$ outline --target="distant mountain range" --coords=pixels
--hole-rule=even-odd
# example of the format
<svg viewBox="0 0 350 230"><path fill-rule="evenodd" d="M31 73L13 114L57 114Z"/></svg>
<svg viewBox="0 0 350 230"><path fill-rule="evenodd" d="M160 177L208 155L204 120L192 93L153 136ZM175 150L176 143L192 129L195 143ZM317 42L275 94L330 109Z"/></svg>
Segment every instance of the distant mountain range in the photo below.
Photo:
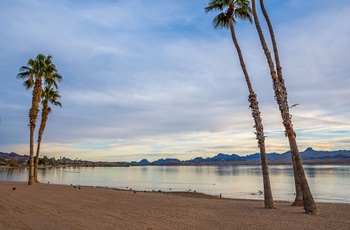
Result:
<svg viewBox="0 0 350 230"><path fill-rule="evenodd" d="M176 158L162 158L155 161L151 162L146 159L142 159L141 161L123 162L96 162L81 160L73 160L64 157L60 159L60 163L73 164L96 165L112 166L143 165L227 165L250 164L260 164L260 153L257 153L245 156L240 156L236 154L228 154L220 153L215 156L205 158L199 157L189 160L182 161ZM314 150L310 147L300 153L303 163L310 164L350 164L350 150L326 151L320 151ZM276 153L267 153L267 159L270 164L291 164L291 157L290 150L282 154ZM0 152L0 159L4 160L19 159L23 162L24 160L28 160L28 155L24 155L22 156L16 153L6 153Z"/></svg>
<svg viewBox="0 0 350 230"><path fill-rule="evenodd" d="M228 154L220 153L213 157L209 157L205 158L199 157L189 160L182 161L178 159L174 158L168 158L164 159L162 158L152 162L150 162L146 159L144 159L139 162L134 161L132 162L117 162L122 164L141 165L223 165L246 164L260 164L260 153L257 153L245 156L240 156L236 154ZM309 147L304 151L300 153L303 163L329 163L346 164L350 164L350 150L326 151L317 151ZM281 154L277 153L267 153L267 159L270 164L291 164L291 155L290 150L286 152Z"/></svg>

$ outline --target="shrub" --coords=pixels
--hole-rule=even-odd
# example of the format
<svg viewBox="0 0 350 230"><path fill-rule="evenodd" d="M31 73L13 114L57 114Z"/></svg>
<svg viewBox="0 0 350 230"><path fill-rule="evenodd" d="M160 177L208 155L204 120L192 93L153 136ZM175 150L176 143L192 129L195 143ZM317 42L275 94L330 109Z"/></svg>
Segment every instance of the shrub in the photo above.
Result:
<svg viewBox="0 0 350 230"><path fill-rule="evenodd" d="M10 161L9 164L9 166L13 167L17 167L20 165L15 161Z"/></svg>

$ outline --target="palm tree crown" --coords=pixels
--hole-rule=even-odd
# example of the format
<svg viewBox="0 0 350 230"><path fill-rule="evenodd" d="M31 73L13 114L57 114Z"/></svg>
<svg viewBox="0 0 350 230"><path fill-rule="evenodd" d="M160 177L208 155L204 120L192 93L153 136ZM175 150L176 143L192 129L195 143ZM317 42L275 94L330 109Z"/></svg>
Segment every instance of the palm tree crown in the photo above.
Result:
<svg viewBox="0 0 350 230"><path fill-rule="evenodd" d="M42 54L38 54L40 55L37 55L36 59L30 59L27 64L27 66L23 66L20 68L20 72L17 76L17 78L26 80L23 83L24 87L28 90L34 86L36 80L44 80L46 85L53 85L57 90L58 86L56 81L60 82L62 80L62 76L58 74L56 67L52 62L52 56L50 55L46 56Z"/></svg>
<svg viewBox="0 0 350 230"><path fill-rule="evenodd" d="M229 19L232 19L233 23L236 23L235 18L242 20L247 20L252 23L252 20L250 4L249 0L210 0L207 7L205 7L205 12L207 13L213 11L217 11L222 12L219 14L214 18L212 23L214 28L217 29L225 28L229 28Z"/></svg>
<svg viewBox="0 0 350 230"><path fill-rule="evenodd" d="M49 84L48 87L47 85L43 91L42 98L41 104L42 102L43 107L47 107L49 111L50 112L51 112L51 108L47 105L49 105L49 103L54 105L62 107L61 103L57 100L61 97L58 91L54 90Z"/></svg>

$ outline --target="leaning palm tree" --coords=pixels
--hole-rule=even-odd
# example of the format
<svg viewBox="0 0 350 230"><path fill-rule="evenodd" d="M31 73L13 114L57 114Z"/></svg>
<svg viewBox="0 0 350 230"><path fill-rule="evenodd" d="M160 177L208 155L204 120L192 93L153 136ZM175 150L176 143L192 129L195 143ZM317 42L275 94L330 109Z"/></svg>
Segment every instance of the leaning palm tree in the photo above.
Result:
<svg viewBox="0 0 350 230"><path fill-rule="evenodd" d="M42 138L46 125L49 113L53 110L49 107L49 103L55 106L59 106L62 107L61 103L57 100L61 97L59 93L59 92L53 89L52 85L47 85L43 91L42 96L42 102L41 100L42 107L41 122L40 127L38 132L37 149L36 151L35 162L34 179L37 184L38 182L38 169L39 159L40 149Z"/></svg>
<svg viewBox="0 0 350 230"><path fill-rule="evenodd" d="M285 99L287 102L287 91L285 86L282 72L282 68L280 62L278 50L273 28L267 11L264 5L264 1L260 0L260 6L266 22L268 27L269 33L270 34L273 51L274 54L276 67L278 80L283 84L281 84L281 88L283 91L283 95L285 95ZM294 206L303 206L303 195L297 171L297 167L293 153L291 153L292 157L293 173L294 171L295 188L296 194L294 202L291 204ZM289 109L288 104L286 109L287 113L289 113ZM293 149L299 153L299 152L297 147Z"/></svg>
<svg viewBox="0 0 350 230"><path fill-rule="evenodd" d="M32 97L32 105L29 111L29 118L30 140L30 147L29 170L29 174L28 185L32 185L35 183L34 178L34 134L36 122L39 110L39 105L42 93L42 81L50 78L57 74L57 70L55 66L51 60L52 58L50 54L47 58L44 54L40 54L34 59L30 59L27 64L28 65L20 67L20 72L16 77L20 79L25 79L24 85L27 90L33 88Z"/></svg>
<svg viewBox="0 0 350 230"><path fill-rule="evenodd" d="M255 23L258 34L267 60L271 75L273 83L273 87L275 94L275 98L278 104L280 110L283 123L285 130L285 134L288 138L292 157L292 161L295 163L294 168L295 182L301 186L304 208L306 213L317 213L317 209L306 178L301 159L296 140L296 136L289 111L289 107L287 99L287 93L284 81L282 75L282 69L279 63L277 48L275 39L273 39L274 43L274 49L276 52L275 58L278 58L277 64L277 68L280 74L278 74L275 69L274 63L264 37L260 24L256 11L256 7L255 0L252 0L252 10ZM270 22L270 32L272 27Z"/></svg>
<svg viewBox="0 0 350 230"><path fill-rule="evenodd" d="M236 48L240 63L247 85L249 93L248 100L250 103L250 107L255 124L256 134L260 151L263 175L264 195L264 202L265 208L275 208L271 189L268 169L268 165L266 157L265 140L260 110L258 104L257 97L252 87L250 80L243 57L235 32L234 26L235 18L252 21L251 15L251 11L248 0L211 0L206 8L205 7L205 12L217 11L222 12L213 19L213 28L230 28L232 40Z"/></svg>

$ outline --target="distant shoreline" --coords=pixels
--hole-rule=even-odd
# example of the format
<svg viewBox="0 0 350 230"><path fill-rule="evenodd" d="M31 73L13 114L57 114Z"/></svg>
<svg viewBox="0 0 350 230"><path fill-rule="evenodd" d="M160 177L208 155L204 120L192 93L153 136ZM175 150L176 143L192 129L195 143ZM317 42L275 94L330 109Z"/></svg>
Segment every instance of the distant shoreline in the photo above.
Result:
<svg viewBox="0 0 350 230"><path fill-rule="evenodd" d="M106 163L102 163L94 162L94 164L82 164L78 165L74 164L51 165L45 167L45 166L40 165L39 168L48 168L81 167L128 167L151 166L223 166L256 165L261 165L260 161L227 161L225 162L210 162L192 163L182 162L176 163L154 164L147 164L143 165L135 164L123 164L110 162ZM346 158L344 159L321 159L307 160L303 160L303 165L335 165L333 164L342 165L350 165L350 158ZM285 161L269 161L268 164L271 165L292 165L291 161L283 160ZM20 165L16 167L10 166L6 166L0 165L0 169L14 169L29 168L29 166Z"/></svg>
<svg viewBox="0 0 350 230"><path fill-rule="evenodd" d="M243 156L235 154L218 153L218 154L212 157L208 157L204 158L199 156L189 160L182 160L175 158L161 158L151 162L146 159L143 159L139 161L132 161L128 162L124 161L116 161L112 162L108 161L93 161L77 159L73 160L65 157L56 160L54 157L50 158L41 159L43 165L53 165L58 166L62 165L94 167L94 166L105 167L124 167L135 166L156 165L175 166L190 165L192 166L201 165L205 166L212 165L218 166L223 165L261 165L260 153L256 153ZM304 164L350 164L350 150L322 151L313 149L310 147L299 153ZM8 153L0 152L0 165L7 165L16 167L19 166L26 166L29 159L29 155L20 155L14 152ZM291 164L291 157L290 150L281 154L279 153L267 153L266 156L269 165L287 165Z"/></svg>

